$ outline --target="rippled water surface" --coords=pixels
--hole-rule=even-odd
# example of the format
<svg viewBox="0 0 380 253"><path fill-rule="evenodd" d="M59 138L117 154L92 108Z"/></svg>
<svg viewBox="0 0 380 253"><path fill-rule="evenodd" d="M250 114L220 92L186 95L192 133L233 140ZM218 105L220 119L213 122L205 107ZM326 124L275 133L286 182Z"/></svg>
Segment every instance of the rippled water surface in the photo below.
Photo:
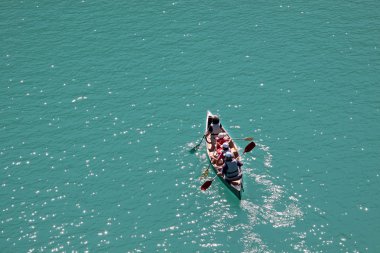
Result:
<svg viewBox="0 0 380 253"><path fill-rule="evenodd" d="M380 1L359 2L335 1L236 2L162 1L155 3L132 2L76 1L57 2L44 1L3 1L0 5L1 22L0 27L0 246L4 252L380 252L379 237L380 93ZM234 138L253 137L257 145L251 153L243 154L245 191L241 202L217 179L205 193L198 189L206 179L200 177L208 164L203 143L197 152L189 152L201 139L207 109L220 115L222 123ZM237 143L242 149L249 143L240 139Z"/></svg>

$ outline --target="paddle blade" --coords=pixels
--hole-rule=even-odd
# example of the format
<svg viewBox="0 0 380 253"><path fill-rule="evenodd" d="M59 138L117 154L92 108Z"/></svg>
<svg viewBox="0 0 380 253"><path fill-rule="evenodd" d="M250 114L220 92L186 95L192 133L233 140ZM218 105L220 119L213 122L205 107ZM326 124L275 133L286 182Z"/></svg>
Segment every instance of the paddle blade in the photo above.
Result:
<svg viewBox="0 0 380 253"><path fill-rule="evenodd" d="M190 150L190 152L195 152L199 147L202 143L202 142L205 137L205 135L203 135L203 136L199 143Z"/></svg>
<svg viewBox="0 0 380 253"><path fill-rule="evenodd" d="M245 148L243 154L251 151L256 145L254 142L250 142Z"/></svg>
<svg viewBox="0 0 380 253"><path fill-rule="evenodd" d="M243 139L247 141L252 141L254 139L251 137L247 137Z"/></svg>
<svg viewBox="0 0 380 253"><path fill-rule="evenodd" d="M207 178L209 173L209 169L207 168L206 168L200 177L201 178Z"/></svg>
<svg viewBox="0 0 380 253"><path fill-rule="evenodd" d="M200 145L198 145L194 146L194 147L190 149L190 152L194 153L194 152L198 150L199 146Z"/></svg>
<svg viewBox="0 0 380 253"><path fill-rule="evenodd" d="M201 187L201 190L204 191L208 189L211 185L213 181L214 180L208 180L210 181L206 181Z"/></svg>

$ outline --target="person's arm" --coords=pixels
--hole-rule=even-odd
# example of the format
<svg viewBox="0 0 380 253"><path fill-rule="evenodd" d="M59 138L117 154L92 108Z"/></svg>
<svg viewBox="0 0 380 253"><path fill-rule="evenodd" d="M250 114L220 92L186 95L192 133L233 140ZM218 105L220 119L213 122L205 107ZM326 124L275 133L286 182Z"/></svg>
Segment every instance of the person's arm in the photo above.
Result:
<svg viewBox="0 0 380 253"><path fill-rule="evenodd" d="M223 154L224 156L223 152L223 150L219 155L217 159L217 161L218 161L223 158Z"/></svg>
<svg viewBox="0 0 380 253"><path fill-rule="evenodd" d="M222 173L223 175L226 174L227 168L228 170L227 164L224 164L222 168Z"/></svg>
<svg viewBox="0 0 380 253"><path fill-rule="evenodd" d="M211 125L210 125L206 133L205 132L205 136L207 136L212 133L213 129Z"/></svg>

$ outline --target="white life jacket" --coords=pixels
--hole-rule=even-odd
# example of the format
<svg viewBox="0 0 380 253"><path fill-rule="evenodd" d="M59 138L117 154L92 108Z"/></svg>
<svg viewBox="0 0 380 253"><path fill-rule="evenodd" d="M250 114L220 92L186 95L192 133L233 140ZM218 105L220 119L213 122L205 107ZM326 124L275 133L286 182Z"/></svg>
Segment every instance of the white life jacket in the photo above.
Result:
<svg viewBox="0 0 380 253"><path fill-rule="evenodd" d="M227 179L231 179L237 177L239 174L239 168L237 164L237 160L233 160L231 161L227 161L225 162L227 166L227 170L225 174L225 176Z"/></svg>
<svg viewBox="0 0 380 253"><path fill-rule="evenodd" d="M222 127L221 129L221 124L219 123L217 124L211 124L212 130L211 136L212 134L212 136L216 136L220 133L223 132Z"/></svg>

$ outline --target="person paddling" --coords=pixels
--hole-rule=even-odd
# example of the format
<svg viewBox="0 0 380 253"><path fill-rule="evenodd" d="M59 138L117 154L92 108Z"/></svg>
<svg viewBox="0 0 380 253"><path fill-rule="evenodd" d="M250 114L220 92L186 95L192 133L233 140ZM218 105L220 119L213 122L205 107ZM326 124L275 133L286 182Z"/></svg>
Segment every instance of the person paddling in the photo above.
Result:
<svg viewBox="0 0 380 253"><path fill-rule="evenodd" d="M241 167L244 165L239 160L235 159L232 153L230 152L226 152L225 157L225 163L221 171L217 174L223 176L225 180L229 181L233 181L241 179L242 175L242 172Z"/></svg>
<svg viewBox="0 0 380 253"><path fill-rule="evenodd" d="M211 139L210 137L211 142L211 146L209 150L211 152L213 152L215 150L216 146L216 135L217 137L219 133L223 132L222 126L220 123L219 117L217 115L213 115L212 118L212 122L208 128L208 130L206 134L206 136L211 135Z"/></svg>

